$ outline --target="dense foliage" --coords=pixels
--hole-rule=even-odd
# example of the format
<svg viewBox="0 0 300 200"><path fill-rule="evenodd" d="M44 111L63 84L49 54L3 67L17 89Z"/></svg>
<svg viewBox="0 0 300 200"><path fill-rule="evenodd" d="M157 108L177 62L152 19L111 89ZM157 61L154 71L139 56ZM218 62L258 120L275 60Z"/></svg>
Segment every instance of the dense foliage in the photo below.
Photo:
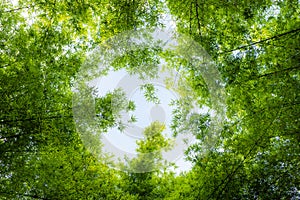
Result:
<svg viewBox="0 0 300 200"><path fill-rule="evenodd" d="M300 146L300 64L300 17L299 1L295 0L224 1L218 0L168 0L164 2L156 0L47 0L19 0L14 3L5 0L0 3L0 176L0 199L295 199L300 199ZM186 152L186 158L194 164L190 171L177 175L167 167L172 164L163 162L160 151L170 143L161 135L165 125L155 122L143 131L147 139L138 143L139 157L129 161L128 167L132 169L140 168L145 161L152 171L143 173L134 173L129 170L119 171L106 166L107 158L96 158L83 144L75 126L72 109L72 81L86 58L87 52L117 34L129 30L138 30L142 27L163 27L161 17L168 11L176 21L177 31L188 36L200 44L211 56L222 76L226 93L226 120L221 128L221 132L213 147L203 155L203 147L209 123L205 123L193 132L198 142L190 146ZM200 106L211 106L210 95L204 79L195 66L175 58L168 61L169 66L185 72L187 82L198 96ZM117 59L114 64L133 68L145 60L146 65L156 63L157 58L153 52L145 50L143 54L139 53L130 57ZM97 100L105 120L99 120L99 125L103 130L116 125L107 105L112 95ZM196 125L209 119L208 115L203 115L201 119L193 120ZM174 123L192 125L179 117ZM156 152L152 156L142 157L149 152Z"/></svg>

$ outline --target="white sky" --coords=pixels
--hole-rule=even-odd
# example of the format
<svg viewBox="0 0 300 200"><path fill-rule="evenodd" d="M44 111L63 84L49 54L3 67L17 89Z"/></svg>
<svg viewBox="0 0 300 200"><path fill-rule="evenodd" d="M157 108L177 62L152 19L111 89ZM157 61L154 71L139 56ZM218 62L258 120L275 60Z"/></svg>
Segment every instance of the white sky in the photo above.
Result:
<svg viewBox="0 0 300 200"><path fill-rule="evenodd" d="M105 134L102 142L109 146L104 145L104 150L111 153L115 154L115 159L122 159L124 155L136 155L135 149L137 148L136 141L143 138L139 137L134 137L130 135L130 131L125 134L120 132L117 128L112 128L114 129L110 129L109 133ZM129 99L133 100L136 105L136 110L132 114L137 117L137 121L135 125L142 128L140 131L147 127L154 121L153 116L151 118L151 110L155 110L156 105L152 103L146 101L143 94L139 89L139 85L135 85L136 89L129 95ZM172 113L173 107L170 106L171 100L177 99L176 94L172 91L168 90L164 85L154 85L157 90L156 93L160 100L161 101L159 105L163 110L162 115L165 115L165 121L161 121L166 124L167 129L163 132L167 137L172 137L172 133L170 129L171 122L172 118ZM116 72L110 72L107 76L103 77L93 80L90 84L96 87L98 91L98 95L102 96L109 92L111 92L119 86L120 82L128 73L123 69ZM161 39L171 45L177 45L172 38L168 38L175 30L176 26L175 22L171 18L168 9L166 8L167 13L163 17L161 21L165 26L166 33L158 31L154 33L156 39ZM178 174L181 172L191 169L192 165L190 162L185 161L184 156L184 149L181 153L176 152L177 159L170 161L175 162L178 167L174 170ZM126 88L129 83L125 82L122 89ZM165 34L169 32L171 34Z"/></svg>

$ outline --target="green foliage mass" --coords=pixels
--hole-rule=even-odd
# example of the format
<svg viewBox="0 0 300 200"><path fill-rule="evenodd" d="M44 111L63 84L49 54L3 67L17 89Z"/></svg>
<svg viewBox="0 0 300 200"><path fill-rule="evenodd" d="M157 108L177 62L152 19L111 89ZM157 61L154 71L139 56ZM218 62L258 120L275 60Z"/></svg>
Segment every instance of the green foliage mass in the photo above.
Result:
<svg viewBox="0 0 300 200"><path fill-rule="evenodd" d="M299 0L251 0L247 1L195 0L168 0L164 1L152 0L73 0L18 0L16 4L6 1L0 1L0 199L174 199L300 199L300 146L300 105L300 39ZM211 133L207 130L211 125L210 112L195 117L190 120L186 120L189 99L182 99L173 113L172 129L175 135L182 134L181 127L192 127L191 131L198 140L186 150L186 158L194 165L189 171L178 174L171 170L172 163L165 162L162 157L162 150L171 147L172 142L163 136L164 125L157 122L151 124L144 130L145 140L138 141L137 158L129 160L123 172L108 167L109 157L95 157L95 152L101 153L101 144L92 139L89 141L95 149L87 149L76 128L72 108L72 85L77 73L87 57L87 52L119 33L131 30L138 30L144 27L152 28L161 26L161 17L167 12L166 5L177 24L176 30L198 42L208 53L214 61L223 78L226 95L226 118L220 127L221 133L211 148L204 153L205 139ZM121 110L128 112L135 109L135 103L125 99L119 90L95 99L95 122L102 132L90 137L97 138L111 127L125 128L117 120ZM196 96L200 107L206 106L212 110L211 94L201 73L192 64L169 52L163 56L170 67L184 72L185 84L189 84ZM152 75L159 62L157 54L163 54L159 48L134 51L115 59L113 65L116 69L125 68L132 72L137 71L141 65ZM145 95L149 99L158 103L152 85L144 85ZM142 169L141 173L134 173L137 169ZM136 120L132 115L132 123Z"/></svg>

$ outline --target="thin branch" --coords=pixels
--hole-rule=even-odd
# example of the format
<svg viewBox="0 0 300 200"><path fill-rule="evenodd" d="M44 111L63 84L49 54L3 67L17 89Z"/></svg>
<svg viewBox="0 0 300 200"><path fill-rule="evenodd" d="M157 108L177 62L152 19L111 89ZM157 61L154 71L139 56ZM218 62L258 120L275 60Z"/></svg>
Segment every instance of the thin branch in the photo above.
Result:
<svg viewBox="0 0 300 200"><path fill-rule="evenodd" d="M241 46L237 48L231 50L220 52L219 55L222 54L233 52L237 50L243 49L254 45L266 42L272 40L277 39L281 37L292 33L296 33L300 31L300 28L293 30L280 34L273 36L269 38L264 39L256 42L251 43L248 45Z"/></svg>
<svg viewBox="0 0 300 200"><path fill-rule="evenodd" d="M193 3L191 1L190 8L190 13L189 11L190 19L189 27L190 31L189 29L190 32L190 35L192 35L192 7Z"/></svg>
<svg viewBox="0 0 300 200"><path fill-rule="evenodd" d="M199 17L198 7L199 7L197 0L195 3L196 13L196 17L197 19L198 31L201 38L201 25Z"/></svg>
<svg viewBox="0 0 300 200"><path fill-rule="evenodd" d="M282 69L284 70L280 70L264 74L257 77L258 78L269 76L277 74L284 72L291 71L295 69L299 69L300 67L300 65L298 65L293 67Z"/></svg>
<svg viewBox="0 0 300 200"><path fill-rule="evenodd" d="M0 120L0 124L16 123L17 122L25 122L40 121L45 120L60 119L72 118L74 116L72 115L67 116L59 115L57 116L53 116L41 118L37 117L27 118L23 119L9 120Z"/></svg>
<svg viewBox="0 0 300 200"><path fill-rule="evenodd" d="M32 5L29 5L29 6L17 8L9 10L4 10L3 12L9 13L14 12L25 9L27 9L31 8Z"/></svg>
<svg viewBox="0 0 300 200"><path fill-rule="evenodd" d="M281 73L286 73L290 71L292 71L296 69L300 69L300 65L297 65L293 67L287 68L280 70L275 71L268 73L263 74L258 76L254 76L253 78L243 81L237 82L238 81L234 81L230 84L244 84L250 81L256 80L262 78L271 76L280 74Z"/></svg>

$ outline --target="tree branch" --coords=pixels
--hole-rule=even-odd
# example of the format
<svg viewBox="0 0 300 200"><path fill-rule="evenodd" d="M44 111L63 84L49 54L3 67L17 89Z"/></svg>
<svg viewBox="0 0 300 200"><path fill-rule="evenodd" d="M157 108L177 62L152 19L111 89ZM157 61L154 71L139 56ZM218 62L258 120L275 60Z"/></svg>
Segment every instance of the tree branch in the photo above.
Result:
<svg viewBox="0 0 300 200"><path fill-rule="evenodd" d="M280 38L281 37L292 33L296 33L300 31L300 28L293 30L280 34L273 36L269 38L264 39L256 42L251 43L248 45L241 46L237 48L231 50L220 52L219 55L222 54L233 52L237 50L243 49L254 45L266 42L271 40Z"/></svg>
<svg viewBox="0 0 300 200"><path fill-rule="evenodd" d="M279 70L268 73L263 74L258 76L254 76L253 78L243 81L237 82L238 81L234 81L230 84L244 84L250 81L262 78L267 77L278 74L291 71L297 69L299 69L300 67L300 65L298 65L293 67L282 69L283 70Z"/></svg>
<svg viewBox="0 0 300 200"><path fill-rule="evenodd" d="M21 10L26 9L32 8L30 7L33 5L28 5L30 6L22 7L18 8L9 10L4 10L3 12L9 13Z"/></svg>
<svg viewBox="0 0 300 200"><path fill-rule="evenodd" d="M198 31L201 38L201 25L199 17L198 7L199 7L197 0L195 3L196 13L196 17L197 19Z"/></svg>
<svg viewBox="0 0 300 200"><path fill-rule="evenodd" d="M5 119L0 120L0 124L5 124L15 122L21 122L36 121L49 120L56 119L71 118L74 116L72 115L67 116L59 115L58 116L42 117L44 118L34 117L22 119L8 120L3 120Z"/></svg>
<svg viewBox="0 0 300 200"><path fill-rule="evenodd" d="M298 65L293 67L282 69L284 70L280 70L264 74L257 77L258 78L269 76L284 72L291 71L295 69L299 69L300 67L300 65Z"/></svg>
<svg viewBox="0 0 300 200"><path fill-rule="evenodd" d="M189 27L190 31L189 29L190 33L191 36L192 32L192 7L193 3L191 1L190 8L190 13L189 11L190 19Z"/></svg>

